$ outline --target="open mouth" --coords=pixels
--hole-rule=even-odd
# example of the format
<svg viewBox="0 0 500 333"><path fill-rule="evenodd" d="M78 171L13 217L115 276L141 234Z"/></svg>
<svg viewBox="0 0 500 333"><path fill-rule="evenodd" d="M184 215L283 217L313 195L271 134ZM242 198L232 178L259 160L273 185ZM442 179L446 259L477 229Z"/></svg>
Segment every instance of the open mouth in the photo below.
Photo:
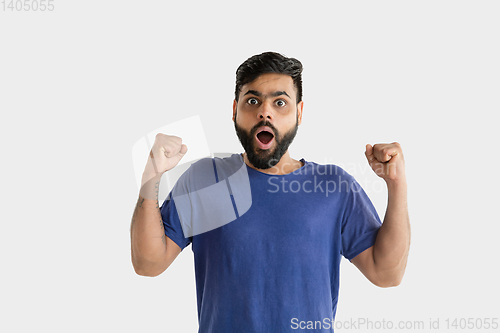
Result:
<svg viewBox="0 0 500 333"><path fill-rule="evenodd" d="M265 131L261 131L263 132L259 132L257 135L258 140L262 142L264 144L266 144L270 142L274 136L272 133Z"/></svg>
<svg viewBox="0 0 500 333"><path fill-rule="evenodd" d="M274 138L274 135L271 129L267 127L260 128L256 135L257 142L260 148L263 149L268 149L271 145Z"/></svg>

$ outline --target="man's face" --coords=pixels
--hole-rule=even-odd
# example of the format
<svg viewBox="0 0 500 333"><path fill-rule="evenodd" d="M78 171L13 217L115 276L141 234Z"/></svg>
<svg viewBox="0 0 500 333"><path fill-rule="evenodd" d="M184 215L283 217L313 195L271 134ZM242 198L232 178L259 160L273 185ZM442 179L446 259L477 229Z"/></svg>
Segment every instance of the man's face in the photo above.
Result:
<svg viewBox="0 0 500 333"><path fill-rule="evenodd" d="M260 75L256 80L242 86L238 102L234 101L233 106L233 119L238 137L247 155L248 159L253 166L259 169L269 169L278 163L287 150L294 138L301 120L303 103L296 104L296 91L291 76L273 73Z"/></svg>

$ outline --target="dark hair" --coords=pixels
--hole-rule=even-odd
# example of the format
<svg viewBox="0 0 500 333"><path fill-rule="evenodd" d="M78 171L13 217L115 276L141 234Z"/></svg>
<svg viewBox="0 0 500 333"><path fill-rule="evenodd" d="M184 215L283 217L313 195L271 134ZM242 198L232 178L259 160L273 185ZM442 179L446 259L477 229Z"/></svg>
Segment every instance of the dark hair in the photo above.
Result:
<svg viewBox="0 0 500 333"><path fill-rule="evenodd" d="M301 75L303 68L301 62L294 58L289 58L274 52L266 52L261 54L252 56L239 66L236 72L236 79L235 100L238 101L242 86L253 81L263 74L272 73L284 74L292 77L294 85L297 91L297 104L302 100L302 79Z"/></svg>

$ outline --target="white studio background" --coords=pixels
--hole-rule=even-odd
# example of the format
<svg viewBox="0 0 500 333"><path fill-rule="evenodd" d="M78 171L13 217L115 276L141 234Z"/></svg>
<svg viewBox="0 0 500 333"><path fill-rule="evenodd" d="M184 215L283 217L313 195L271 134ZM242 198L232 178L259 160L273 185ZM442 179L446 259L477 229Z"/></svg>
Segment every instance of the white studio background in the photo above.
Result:
<svg viewBox="0 0 500 333"><path fill-rule="evenodd" d="M349 262L343 260L337 321L365 318L372 321L428 321L440 319L440 331L446 331L446 318L499 318L498 225L498 180L497 115L500 110L500 3L496 1L285 1L222 2L212 1L53 1L54 11L0 9L1 213L0 251L2 267L0 295L0 332L197 332L197 319L192 252L189 246L165 273L153 279L135 275L130 260L129 225L138 194L132 163L132 145L153 129L199 114L211 152L242 152L231 121L235 69L251 55L270 50L300 59L304 66L304 119L290 153L296 158L343 165L362 183L383 218L387 193L366 166L364 144L399 141L403 146L407 167L412 235L411 253L405 278L398 288L380 289L370 284Z"/></svg>

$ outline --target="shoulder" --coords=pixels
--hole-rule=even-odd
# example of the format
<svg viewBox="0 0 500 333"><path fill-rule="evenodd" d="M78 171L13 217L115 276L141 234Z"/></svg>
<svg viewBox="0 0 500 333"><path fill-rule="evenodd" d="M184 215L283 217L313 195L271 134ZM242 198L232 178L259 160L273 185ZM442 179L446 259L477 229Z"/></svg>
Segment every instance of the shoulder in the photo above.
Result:
<svg viewBox="0 0 500 333"><path fill-rule="evenodd" d="M239 170L244 164L242 157L238 154L217 154L213 157L203 158L191 164L190 168L182 175L185 177L200 177L205 178L212 175L216 178L221 174L233 173Z"/></svg>
<svg viewBox="0 0 500 333"><path fill-rule="evenodd" d="M192 163L188 170L190 173L201 172L205 172L213 170L214 167L219 166L229 166L233 165L236 166L240 166L244 163L242 158L240 154L214 154L214 157L208 157L200 159Z"/></svg>
<svg viewBox="0 0 500 333"><path fill-rule="evenodd" d="M301 173L307 174L312 176L316 176L324 178L325 180L349 182L356 182L355 178L341 167L337 165L333 164L320 164L313 162L307 161L302 169Z"/></svg>
<svg viewBox="0 0 500 333"><path fill-rule="evenodd" d="M174 188L177 192L194 191L208 187L217 183L228 176L236 172L244 163L240 155L236 154L231 154L233 155L222 157L208 157L200 159L192 163L182 174L178 179Z"/></svg>

